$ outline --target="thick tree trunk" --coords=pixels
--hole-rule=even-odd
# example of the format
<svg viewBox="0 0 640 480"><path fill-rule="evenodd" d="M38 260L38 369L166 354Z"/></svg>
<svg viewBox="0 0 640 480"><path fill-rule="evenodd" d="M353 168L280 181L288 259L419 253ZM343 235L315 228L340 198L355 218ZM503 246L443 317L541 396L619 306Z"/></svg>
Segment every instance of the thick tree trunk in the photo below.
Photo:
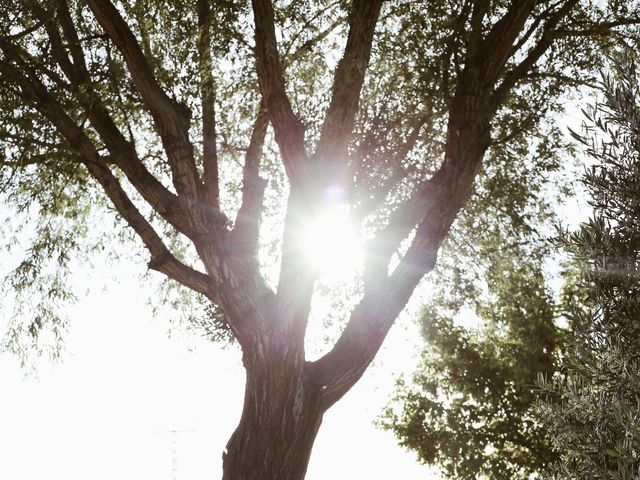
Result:
<svg viewBox="0 0 640 480"><path fill-rule="evenodd" d="M322 420L323 412L320 391L308 375L304 361L284 351L276 359L272 356L258 355L245 356L244 361L247 374L243 412L239 424L228 443L223 458L223 480L302 480L305 475L313 444Z"/></svg>

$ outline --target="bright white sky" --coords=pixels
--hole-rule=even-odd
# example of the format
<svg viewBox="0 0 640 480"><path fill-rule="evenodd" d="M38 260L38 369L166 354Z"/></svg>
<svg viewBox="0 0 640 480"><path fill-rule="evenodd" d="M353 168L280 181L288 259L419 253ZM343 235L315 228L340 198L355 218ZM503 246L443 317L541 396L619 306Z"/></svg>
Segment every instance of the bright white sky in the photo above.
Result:
<svg viewBox="0 0 640 480"><path fill-rule="evenodd" d="M106 277L137 278L135 273L104 267L93 272L89 294L69 310L71 330L68 336L67 353L62 364L42 367L38 379L26 378L14 358L0 355L0 479L16 480L61 479L123 480L144 479L172 479L172 435L158 431L177 429L194 430L176 435L177 478L183 480L221 478L221 453L239 418L242 402L244 375L237 348L224 349L199 339L179 335L168 339L166 319L154 318L146 303L149 293L132 280L114 284ZM419 343L414 329L396 325L373 366L358 385L327 414L314 447L307 480L358 478L420 480L432 478L427 468L416 463L414 455L398 447L393 436L374 427L373 422L388 400L399 372L412 372Z"/></svg>

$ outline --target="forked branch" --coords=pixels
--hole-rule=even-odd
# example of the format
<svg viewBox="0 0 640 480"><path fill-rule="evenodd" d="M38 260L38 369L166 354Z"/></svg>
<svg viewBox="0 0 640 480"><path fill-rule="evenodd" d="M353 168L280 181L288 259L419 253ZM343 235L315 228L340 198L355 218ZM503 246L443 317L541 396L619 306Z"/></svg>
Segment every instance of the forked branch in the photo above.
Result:
<svg viewBox="0 0 640 480"><path fill-rule="evenodd" d="M482 42L491 49L479 49L466 65L451 105L444 162L438 171L392 218L388 226L373 242L375 248L368 253L369 261L365 273L365 292L361 301L354 310L345 329L331 351L309 366L311 373L322 386L327 407L342 397L361 376L376 354L393 323L406 304L419 282L435 265L437 253L454 220L470 194L485 152L490 142L490 124L492 116L489 100L493 85L505 64L515 42L534 5L533 1L515 1L504 16L494 26ZM417 224L417 230L409 249L390 276L387 272L391 253Z"/></svg>

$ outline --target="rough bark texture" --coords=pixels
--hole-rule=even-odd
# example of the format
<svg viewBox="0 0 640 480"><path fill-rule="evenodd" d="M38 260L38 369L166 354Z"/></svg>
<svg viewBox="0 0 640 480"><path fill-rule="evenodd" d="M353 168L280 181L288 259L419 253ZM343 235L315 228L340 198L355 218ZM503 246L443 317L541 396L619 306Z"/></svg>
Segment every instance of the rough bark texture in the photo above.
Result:
<svg viewBox="0 0 640 480"><path fill-rule="evenodd" d="M240 422L228 443L223 458L223 480L300 480L304 478L315 438L321 423L324 411L319 385L313 380L300 356L292 355L283 342L270 342L270 346L261 344L253 353L243 355L247 378L246 380L244 404Z"/></svg>

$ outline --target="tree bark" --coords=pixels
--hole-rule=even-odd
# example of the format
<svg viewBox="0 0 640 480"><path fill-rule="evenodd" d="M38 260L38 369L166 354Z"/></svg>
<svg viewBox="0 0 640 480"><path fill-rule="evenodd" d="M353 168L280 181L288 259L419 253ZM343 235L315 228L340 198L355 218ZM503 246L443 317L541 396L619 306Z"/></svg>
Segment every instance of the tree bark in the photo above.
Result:
<svg viewBox="0 0 640 480"><path fill-rule="evenodd" d="M319 386L311 377L302 356L291 352L284 342L280 342L278 351L274 352L274 345L268 348L273 352L266 352L262 345L243 358L247 376L246 380L244 406L239 424L229 441L223 457L223 480L302 480L305 476L313 444L321 423L324 411Z"/></svg>

